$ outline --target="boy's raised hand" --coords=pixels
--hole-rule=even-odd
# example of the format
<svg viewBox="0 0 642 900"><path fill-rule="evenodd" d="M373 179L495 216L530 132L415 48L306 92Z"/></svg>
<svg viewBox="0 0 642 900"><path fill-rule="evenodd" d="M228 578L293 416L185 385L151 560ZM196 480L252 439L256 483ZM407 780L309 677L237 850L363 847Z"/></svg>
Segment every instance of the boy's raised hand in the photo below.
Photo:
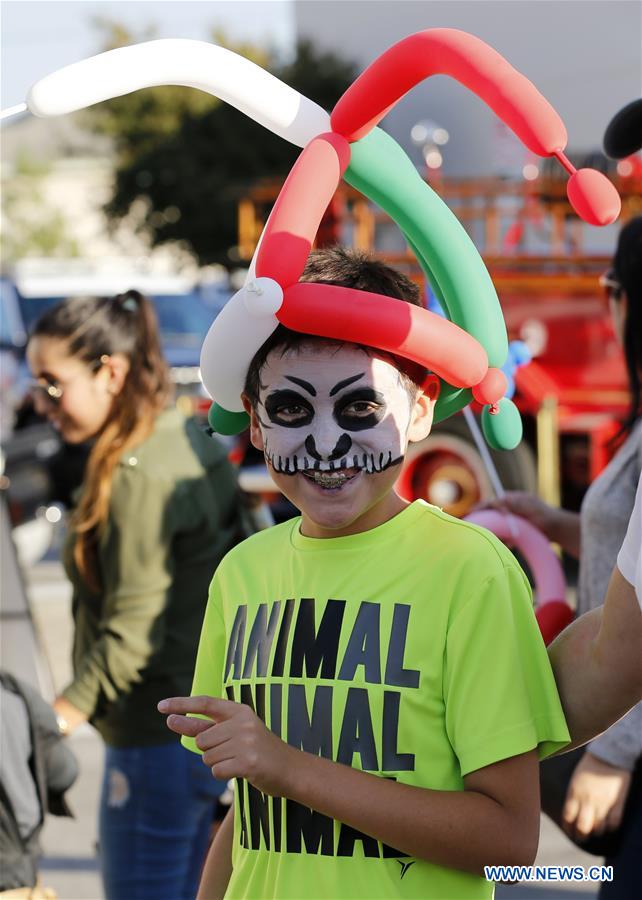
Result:
<svg viewBox="0 0 642 900"><path fill-rule="evenodd" d="M223 781L238 777L244 778L264 793L274 796L282 796L285 792L285 777L288 770L287 758L296 752L269 730L249 706L228 700L203 696L169 698L159 702L158 708L161 713L168 715L167 724L172 731L193 738L202 755L203 762L210 767L215 778ZM197 714L207 719L189 717L188 714Z"/></svg>

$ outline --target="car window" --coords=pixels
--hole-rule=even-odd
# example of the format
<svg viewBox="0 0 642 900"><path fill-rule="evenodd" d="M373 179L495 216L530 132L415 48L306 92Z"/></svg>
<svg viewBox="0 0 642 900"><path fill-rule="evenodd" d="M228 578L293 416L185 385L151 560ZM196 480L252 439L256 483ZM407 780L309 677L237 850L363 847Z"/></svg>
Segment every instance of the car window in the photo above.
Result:
<svg viewBox="0 0 642 900"><path fill-rule="evenodd" d="M202 292L194 292L182 295L159 295L151 297L158 317L162 343L175 346L199 348L212 322L230 296L230 291L222 288ZM39 317L64 297L42 297L20 298L20 303L27 330L31 329Z"/></svg>
<svg viewBox="0 0 642 900"><path fill-rule="evenodd" d="M224 294L203 295L198 293L158 296L152 298L159 321L160 330L163 342L175 346L192 347L199 348L211 324L229 295L228 291Z"/></svg>
<svg viewBox="0 0 642 900"><path fill-rule="evenodd" d="M29 333L33 326L43 313L57 303L64 299L63 297L46 297L20 298L20 306L26 329Z"/></svg>
<svg viewBox="0 0 642 900"><path fill-rule="evenodd" d="M26 336L20 314L15 288L11 282L3 278L0 282L0 341L3 346L24 346Z"/></svg>

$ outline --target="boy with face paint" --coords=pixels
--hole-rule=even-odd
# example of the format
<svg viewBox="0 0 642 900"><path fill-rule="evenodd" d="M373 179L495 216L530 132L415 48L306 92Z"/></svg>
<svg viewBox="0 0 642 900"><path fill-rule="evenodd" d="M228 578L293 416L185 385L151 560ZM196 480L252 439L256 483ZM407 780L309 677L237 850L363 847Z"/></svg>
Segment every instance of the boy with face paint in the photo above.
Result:
<svg viewBox="0 0 642 900"><path fill-rule="evenodd" d="M418 500L409 505L393 489L409 443L429 435L439 382L414 365L367 347L296 334L279 327L258 352L248 371L245 396L253 444L262 451L275 484L301 511L300 517L254 536L228 554L215 574L201 638L192 697L164 701L158 706L187 747L198 752L217 778L236 778L235 806L213 842L198 897L349 898L400 897L491 898L494 886L484 878L484 866L532 863L537 847L539 822L538 759L562 747L569 738L546 653L534 619L528 581L509 551L490 534ZM417 288L401 274L362 255L337 249L313 252L302 278L380 293L419 304Z"/></svg>
<svg viewBox="0 0 642 900"><path fill-rule="evenodd" d="M263 451L274 481L303 514L301 532L312 537L338 537L375 527L402 509L404 504L393 490L409 439L418 439L428 434L437 387L432 382L423 394L413 385L406 385L392 357L355 346L313 342L270 351L260 369L258 397L250 405L252 419L251 430L253 444Z"/></svg>

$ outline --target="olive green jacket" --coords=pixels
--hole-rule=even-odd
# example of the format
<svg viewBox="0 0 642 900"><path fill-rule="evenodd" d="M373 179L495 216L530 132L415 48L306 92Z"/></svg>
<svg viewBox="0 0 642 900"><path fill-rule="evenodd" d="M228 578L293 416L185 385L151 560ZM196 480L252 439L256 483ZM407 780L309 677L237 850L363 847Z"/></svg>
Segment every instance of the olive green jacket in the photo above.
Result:
<svg viewBox="0 0 642 900"><path fill-rule="evenodd" d="M62 694L87 716L109 745L123 747L165 742L175 739L155 705L163 697L189 695L197 648L211 577L222 556L242 537L242 513L235 473L220 442L206 435L200 426L171 409L160 414L153 432L140 446L126 450L114 473L108 523L100 537L98 554L102 591L96 594L85 584L73 562L73 532L68 539L64 555L66 571L73 585L73 615L75 626L73 649L74 678Z"/></svg>

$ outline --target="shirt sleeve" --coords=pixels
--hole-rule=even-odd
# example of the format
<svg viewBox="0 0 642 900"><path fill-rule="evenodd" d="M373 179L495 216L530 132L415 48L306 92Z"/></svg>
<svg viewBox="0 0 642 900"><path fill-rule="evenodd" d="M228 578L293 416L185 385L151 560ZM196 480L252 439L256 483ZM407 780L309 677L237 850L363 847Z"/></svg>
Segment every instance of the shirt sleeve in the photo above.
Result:
<svg viewBox="0 0 642 900"><path fill-rule="evenodd" d="M616 767L632 771L642 756L642 703L640 703L627 714L596 739L589 744L587 748L592 755Z"/></svg>
<svg viewBox="0 0 642 900"><path fill-rule="evenodd" d="M191 696L205 695L218 698L223 696L222 672L225 647L225 630L218 579L216 574L211 583L206 611L203 623L197 655L194 678L192 687ZM196 753L201 753L195 743L194 738L184 736L181 740L184 747Z"/></svg>
<svg viewBox="0 0 642 900"><path fill-rule="evenodd" d="M540 758L548 756L566 744L570 739L547 653L534 616L529 585L523 572L515 564L504 564L496 573L486 578L476 593L456 615L449 629L446 644L444 683L447 734L459 761L462 776L496 762L537 748Z"/></svg>
<svg viewBox="0 0 642 900"><path fill-rule="evenodd" d="M103 584L102 612L100 634L78 666L72 683L62 693L75 706L91 718L101 698L111 703L142 680L144 671L165 640L165 616L173 574L172 542L175 524L172 520L172 496L175 486L132 469L122 468L114 479L108 526L98 552Z"/></svg>
<svg viewBox="0 0 642 900"><path fill-rule="evenodd" d="M625 579L634 586L639 604L642 608L642 474L638 483L634 507L629 523L625 538L617 558L617 566Z"/></svg>

